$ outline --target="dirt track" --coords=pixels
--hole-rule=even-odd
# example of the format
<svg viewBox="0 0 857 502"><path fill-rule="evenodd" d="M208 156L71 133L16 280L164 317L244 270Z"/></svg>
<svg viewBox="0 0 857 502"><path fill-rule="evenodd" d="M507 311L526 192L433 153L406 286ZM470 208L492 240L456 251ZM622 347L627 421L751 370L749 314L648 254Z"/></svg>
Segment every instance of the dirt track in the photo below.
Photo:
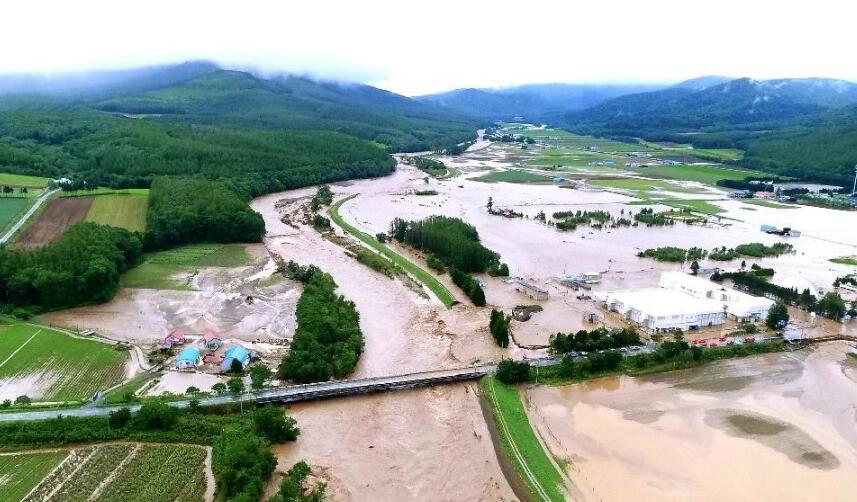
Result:
<svg viewBox="0 0 857 502"><path fill-rule="evenodd" d="M83 220L86 216L93 202L93 197L72 197L54 199L48 203L44 210L30 226L26 228L19 238L15 240L14 247L18 249L32 249L37 248L56 240L64 233L67 228Z"/></svg>

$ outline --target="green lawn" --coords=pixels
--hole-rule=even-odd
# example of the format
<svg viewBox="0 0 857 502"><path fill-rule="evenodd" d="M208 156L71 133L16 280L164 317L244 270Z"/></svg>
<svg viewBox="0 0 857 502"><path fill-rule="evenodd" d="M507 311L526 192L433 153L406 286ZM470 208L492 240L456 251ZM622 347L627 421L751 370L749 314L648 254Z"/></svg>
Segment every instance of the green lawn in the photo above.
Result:
<svg viewBox="0 0 857 502"><path fill-rule="evenodd" d="M23 453L11 455L0 455L0 502L19 502L57 465L68 455L67 451Z"/></svg>
<svg viewBox="0 0 857 502"><path fill-rule="evenodd" d="M178 274L205 267L218 267L231 268L249 265L252 261L243 244L193 244L164 251L157 252L146 255L143 263L123 274L120 279L120 286L128 288L153 289L175 289L180 290L189 289L183 280L173 278Z"/></svg>
<svg viewBox="0 0 857 502"><path fill-rule="evenodd" d="M10 198L0 197L0 230L5 229L8 225L12 224L15 219L25 211L32 201L26 198Z"/></svg>
<svg viewBox="0 0 857 502"><path fill-rule="evenodd" d="M345 203L359 194L355 194L335 202L330 208L329 213L332 221L365 244L390 260L428 288L448 309L456 301L451 292L430 273L393 251L373 237L363 232L346 222L339 213L339 208Z"/></svg>
<svg viewBox="0 0 857 502"><path fill-rule="evenodd" d="M125 364L129 357L128 351L120 351L107 344L91 340L79 339L49 328L25 324L13 324L0 327L0 390L4 384L9 385L19 379L34 380L40 388L39 395L29 395L33 400L48 401L69 401L90 399L98 390L104 390L123 381L125 373Z"/></svg>
<svg viewBox="0 0 857 502"><path fill-rule="evenodd" d="M42 188L46 187L51 180L48 178L8 173L0 173L0 185L23 186L25 187Z"/></svg>
<svg viewBox="0 0 857 502"><path fill-rule="evenodd" d="M521 183L549 183L553 180L551 177L522 170L505 170L490 173L470 179L473 181L487 182L491 183L496 182Z"/></svg>
<svg viewBox="0 0 857 502"><path fill-rule="evenodd" d="M491 376L483 378L482 385L492 409L504 451L518 473L527 485L536 500L543 501L545 494L550 501L564 501L563 480L561 475L540 442L530 423L517 389L503 384ZM530 472L535 479L535 483L530 477Z"/></svg>
<svg viewBox="0 0 857 502"><path fill-rule="evenodd" d="M126 195L117 194L101 195L94 198L92 205L86 217L86 221L127 229L133 231L144 231L146 226L146 215L148 204L148 193L144 195L136 195L132 194Z"/></svg>

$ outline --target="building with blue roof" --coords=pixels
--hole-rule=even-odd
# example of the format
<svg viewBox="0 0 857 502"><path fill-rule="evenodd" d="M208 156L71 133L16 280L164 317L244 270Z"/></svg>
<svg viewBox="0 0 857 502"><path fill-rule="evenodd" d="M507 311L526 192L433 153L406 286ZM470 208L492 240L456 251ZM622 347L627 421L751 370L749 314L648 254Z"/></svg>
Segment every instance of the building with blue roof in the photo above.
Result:
<svg viewBox="0 0 857 502"><path fill-rule="evenodd" d="M200 350L194 347L187 347L180 352L176 358L175 365L177 369L187 369L197 366L200 360Z"/></svg>
<svg viewBox="0 0 857 502"><path fill-rule="evenodd" d="M250 361L251 357L250 351L241 345L234 345L229 347L224 355L221 365L221 369L223 372L227 372L231 370L233 359L241 362L242 368L246 368Z"/></svg>

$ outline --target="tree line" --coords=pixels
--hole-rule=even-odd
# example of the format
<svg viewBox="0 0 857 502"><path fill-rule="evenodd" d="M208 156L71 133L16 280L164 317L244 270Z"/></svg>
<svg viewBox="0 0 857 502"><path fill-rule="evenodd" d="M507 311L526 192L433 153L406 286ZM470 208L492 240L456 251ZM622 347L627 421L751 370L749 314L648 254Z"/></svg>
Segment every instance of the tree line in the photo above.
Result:
<svg viewBox="0 0 857 502"><path fill-rule="evenodd" d="M200 178L157 177L152 183L149 195L145 241L146 249L162 249L195 242L260 242L265 232L264 220L222 182L207 180Z"/></svg>
<svg viewBox="0 0 857 502"><path fill-rule="evenodd" d="M282 361L278 369L278 378L303 383L325 381L332 378L341 379L347 376L356 365L363 348L363 335L359 325L359 315L354 304L336 293L336 284L330 275L314 267L301 267L294 263L286 266L288 274L304 283L304 289L298 302L296 311L297 328L288 353Z"/></svg>
<svg viewBox="0 0 857 502"><path fill-rule="evenodd" d="M67 230L60 239L36 250L17 250L0 247L0 292L4 305L23 308L23 312L33 313L42 310L66 308L83 304L102 303L112 298L119 286L119 275L139 262L142 254L141 235L122 229L91 223L78 223Z"/></svg>

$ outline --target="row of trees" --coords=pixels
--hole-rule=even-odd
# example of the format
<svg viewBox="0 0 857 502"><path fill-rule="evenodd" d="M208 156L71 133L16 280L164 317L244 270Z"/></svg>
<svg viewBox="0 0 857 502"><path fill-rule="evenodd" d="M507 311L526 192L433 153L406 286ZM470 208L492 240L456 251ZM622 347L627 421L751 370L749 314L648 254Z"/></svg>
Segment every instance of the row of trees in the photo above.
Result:
<svg viewBox="0 0 857 502"><path fill-rule="evenodd" d="M484 291L479 281L456 268L450 268L450 276L454 284L456 284L468 297L475 306L485 306L486 303Z"/></svg>
<svg viewBox="0 0 857 502"><path fill-rule="evenodd" d="M611 331L604 328L598 328L592 331L580 330L575 333L558 333L550 337L549 344L551 352L555 354L566 354L572 352L592 352L611 349L616 349L641 344L641 339L633 328L626 328L616 331Z"/></svg>
<svg viewBox="0 0 857 502"><path fill-rule="evenodd" d="M499 346L504 348L508 346L510 335L509 328L511 321L511 316L505 316L501 310L492 309L489 324L489 331L497 344Z"/></svg>
<svg viewBox="0 0 857 502"><path fill-rule="evenodd" d="M432 216L420 221L406 221L400 218L395 218L392 222L390 228L390 235L397 241L433 254L450 268L454 268L466 273L477 272L484 272L493 264L499 261L500 255L482 245L477 230L471 225L458 218L445 216Z"/></svg>
<svg viewBox="0 0 857 502"><path fill-rule="evenodd" d="M278 369L278 378L303 383L325 381L331 378L344 378L353 370L363 349L363 336L359 324L359 315L353 302L347 300L342 296L336 294L336 284L330 275L315 268L303 268L295 265L290 269L293 277L304 280L304 290L297 304L296 315L298 325L288 354L282 361Z"/></svg>
<svg viewBox="0 0 857 502"><path fill-rule="evenodd" d="M29 307L34 311L71 307L76 305L105 302L112 298L118 288L120 274L139 262L143 250L140 235L126 230L92 223L78 223L67 230L60 239L37 250L14 250L7 248L0 249L0 296L3 304L20 307Z"/></svg>
<svg viewBox="0 0 857 502"><path fill-rule="evenodd" d="M152 183L149 198L145 244L148 249L162 249L194 242L260 242L265 230L262 216L255 212L224 183L197 178L158 177Z"/></svg>

